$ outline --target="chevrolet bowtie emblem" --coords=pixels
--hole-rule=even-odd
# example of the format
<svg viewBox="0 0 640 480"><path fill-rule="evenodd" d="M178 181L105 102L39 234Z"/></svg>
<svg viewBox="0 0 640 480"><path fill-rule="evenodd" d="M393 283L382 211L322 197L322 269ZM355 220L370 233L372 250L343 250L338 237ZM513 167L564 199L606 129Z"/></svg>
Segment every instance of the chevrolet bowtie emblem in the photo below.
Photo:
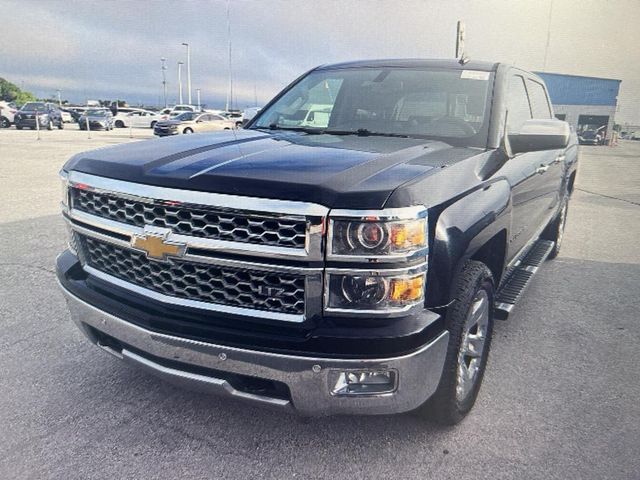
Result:
<svg viewBox="0 0 640 480"><path fill-rule="evenodd" d="M151 259L164 260L169 256L180 257L185 254L186 245L182 243L167 241L167 237L172 230L160 228L145 226L143 235L132 235L131 242L132 247L145 252L147 257Z"/></svg>

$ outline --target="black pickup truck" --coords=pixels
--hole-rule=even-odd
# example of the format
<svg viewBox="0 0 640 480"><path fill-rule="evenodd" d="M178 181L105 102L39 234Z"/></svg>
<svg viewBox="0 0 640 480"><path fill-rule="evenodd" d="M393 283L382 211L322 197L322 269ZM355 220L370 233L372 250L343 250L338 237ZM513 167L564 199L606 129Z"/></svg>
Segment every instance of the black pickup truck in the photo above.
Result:
<svg viewBox="0 0 640 480"><path fill-rule="evenodd" d="M381 60L321 66L306 73L281 92L242 130L132 143L79 154L70 159L62 170L63 212L70 234L69 248L57 258L57 274L74 320L93 343L114 356L177 383L306 415L395 413L415 410L445 424L460 421L474 405L486 366L495 319L507 319L527 283L546 258L558 255L577 166L577 140L567 124L555 119L543 81L534 74L503 64L438 60Z"/></svg>

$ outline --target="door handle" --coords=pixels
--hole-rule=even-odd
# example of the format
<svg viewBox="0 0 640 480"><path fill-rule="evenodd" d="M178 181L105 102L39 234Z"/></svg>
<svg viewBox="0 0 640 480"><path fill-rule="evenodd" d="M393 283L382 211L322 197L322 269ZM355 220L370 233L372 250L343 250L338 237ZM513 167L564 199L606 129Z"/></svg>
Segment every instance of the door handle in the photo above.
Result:
<svg viewBox="0 0 640 480"><path fill-rule="evenodd" d="M547 165L542 165L538 167L535 172L538 174L542 174L546 172L549 168L549 166Z"/></svg>
<svg viewBox="0 0 640 480"><path fill-rule="evenodd" d="M562 155L558 155L554 160L553 163L556 164L563 162L565 159L566 158L564 154L560 154Z"/></svg>

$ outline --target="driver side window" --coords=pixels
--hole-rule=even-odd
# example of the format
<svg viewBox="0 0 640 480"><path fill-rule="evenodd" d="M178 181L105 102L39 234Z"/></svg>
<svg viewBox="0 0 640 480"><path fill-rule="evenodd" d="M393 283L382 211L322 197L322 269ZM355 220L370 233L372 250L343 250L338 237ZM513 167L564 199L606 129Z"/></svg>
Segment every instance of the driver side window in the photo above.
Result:
<svg viewBox="0 0 640 480"><path fill-rule="evenodd" d="M523 77L519 75L513 75L509 81L507 99L507 107L508 111L507 128L509 132L516 132L520 130L524 122L532 118L531 111Z"/></svg>

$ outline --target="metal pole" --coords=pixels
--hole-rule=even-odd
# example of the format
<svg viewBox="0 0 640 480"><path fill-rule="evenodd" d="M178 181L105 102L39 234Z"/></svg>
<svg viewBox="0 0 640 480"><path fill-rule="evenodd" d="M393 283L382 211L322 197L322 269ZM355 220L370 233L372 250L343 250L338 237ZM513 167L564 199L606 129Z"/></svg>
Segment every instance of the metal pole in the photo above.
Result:
<svg viewBox="0 0 640 480"><path fill-rule="evenodd" d="M161 58L162 67L162 74L163 82L162 80L163 87L164 103L164 107L167 108L167 91L166 74L166 70L167 68L165 64L166 60L165 57Z"/></svg>
<svg viewBox="0 0 640 480"><path fill-rule="evenodd" d="M36 108L35 115L36 124L37 134L37 140L41 140L40 132L40 128L38 111Z"/></svg>
<svg viewBox="0 0 640 480"><path fill-rule="evenodd" d="M230 106L232 109L233 99L233 86L232 73L232 69L231 46L232 48L231 39L230 14L230 4L229 0L227 0L227 8L226 12L227 16L228 44L229 78L229 89L225 110L229 112Z"/></svg>
<svg viewBox="0 0 640 480"><path fill-rule="evenodd" d="M183 63L184 62L178 62L178 78L179 98L179 104L183 104L183 93L182 88L181 71Z"/></svg>
<svg viewBox="0 0 640 480"><path fill-rule="evenodd" d="M190 45L187 43L182 43L182 45L186 46L187 52L187 82L188 104L192 106L192 101L191 78L191 72L190 49Z"/></svg>
<svg viewBox="0 0 640 480"><path fill-rule="evenodd" d="M197 104L199 111L201 108L201 91L198 87L198 89L196 89L197 97Z"/></svg>

